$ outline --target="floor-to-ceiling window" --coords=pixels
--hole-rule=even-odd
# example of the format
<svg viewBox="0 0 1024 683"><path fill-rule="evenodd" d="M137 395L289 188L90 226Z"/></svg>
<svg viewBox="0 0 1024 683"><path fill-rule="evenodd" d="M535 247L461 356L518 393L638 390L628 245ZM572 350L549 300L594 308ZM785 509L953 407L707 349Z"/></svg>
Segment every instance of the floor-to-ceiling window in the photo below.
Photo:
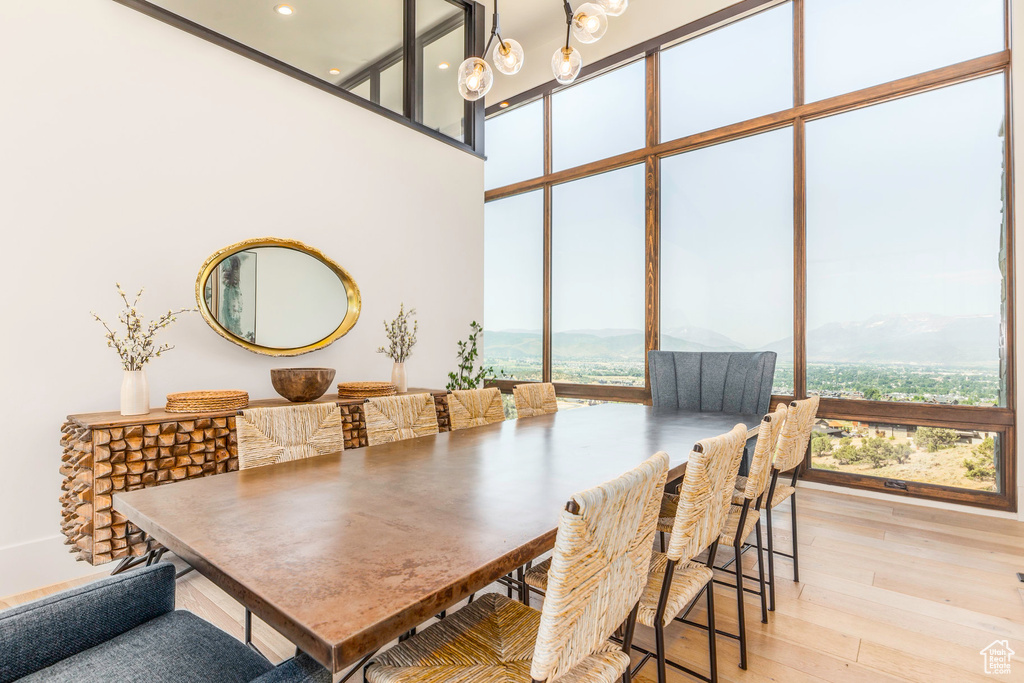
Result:
<svg viewBox="0 0 1024 683"><path fill-rule="evenodd" d="M512 99L488 120L485 361L505 372L504 389L517 381L555 381L562 396L596 400L648 401L647 350L776 350L775 400L819 395L821 406L803 477L1006 509L1014 508L1012 249L1007 81L1009 61L1004 0L900 0L793 0L765 3L759 11L740 17L731 9L666 35L659 50L643 45L635 58L597 64L575 85Z"/></svg>

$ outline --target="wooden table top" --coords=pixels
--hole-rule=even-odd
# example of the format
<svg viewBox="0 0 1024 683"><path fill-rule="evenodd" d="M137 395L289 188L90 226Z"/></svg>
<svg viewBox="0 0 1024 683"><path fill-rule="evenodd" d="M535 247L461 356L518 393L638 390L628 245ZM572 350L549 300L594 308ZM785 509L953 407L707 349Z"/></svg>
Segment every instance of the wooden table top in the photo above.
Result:
<svg viewBox="0 0 1024 683"><path fill-rule="evenodd" d="M368 653L553 547L559 512L571 495L616 477L661 449L671 455L671 478L681 475L694 442L728 431L738 422L755 431L760 416L667 412L644 406L609 404L457 431L115 495L112 506L333 672L339 672Z"/></svg>

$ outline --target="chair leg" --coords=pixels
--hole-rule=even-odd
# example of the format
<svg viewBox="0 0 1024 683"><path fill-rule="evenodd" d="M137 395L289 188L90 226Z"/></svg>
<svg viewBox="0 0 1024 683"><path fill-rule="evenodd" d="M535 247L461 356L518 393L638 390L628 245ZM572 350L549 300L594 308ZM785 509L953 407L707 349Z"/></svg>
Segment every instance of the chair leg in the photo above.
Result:
<svg viewBox="0 0 1024 683"><path fill-rule="evenodd" d="M773 532L772 515L772 507L766 505L767 535L767 553L769 586L769 611L775 611L775 582L774 557Z"/></svg>
<svg viewBox="0 0 1024 683"><path fill-rule="evenodd" d="M760 592L761 609L762 617L761 622L767 625L768 621L767 598L763 552L763 546L762 531L759 521L756 525L756 539L758 559L758 576Z"/></svg>
<svg viewBox="0 0 1024 683"><path fill-rule="evenodd" d="M664 554L666 552L665 533L660 531L659 530L660 546L660 552Z"/></svg>
<svg viewBox="0 0 1024 683"><path fill-rule="evenodd" d="M664 632L664 627L661 619L656 622L655 629L656 642L657 664L657 671L658 683L667 683L666 658Z"/></svg>
<svg viewBox="0 0 1024 683"><path fill-rule="evenodd" d="M743 576L742 559L742 541L737 538L734 546L736 570L737 608L740 650L740 668L746 670L747 668L747 655L745 625L744 602Z"/></svg>
<svg viewBox="0 0 1024 683"><path fill-rule="evenodd" d="M708 583L706 588L707 592L707 608L709 655L709 676L711 683L717 683L717 660L716 637L715 615L714 606L714 581Z"/></svg>
<svg viewBox="0 0 1024 683"><path fill-rule="evenodd" d="M522 566L517 569L517 581L519 586L520 600L524 605L529 606L530 604L530 592L529 587L525 580L525 570Z"/></svg>
<svg viewBox="0 0 1024 683"><path fill-rule="evenodd" d="M791 513L792 535L793 564L794 582L799 582L799 565L798 556L799 552L798 547L797 524L796 491L790 497Z"/></svg>

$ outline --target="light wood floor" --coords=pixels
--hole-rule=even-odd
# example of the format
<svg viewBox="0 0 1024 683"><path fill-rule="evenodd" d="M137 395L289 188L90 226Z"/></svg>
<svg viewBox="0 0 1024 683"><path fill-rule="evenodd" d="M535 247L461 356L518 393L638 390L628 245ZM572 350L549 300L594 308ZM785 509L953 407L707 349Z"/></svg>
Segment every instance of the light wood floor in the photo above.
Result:
<svg viewBox="0 0 1024 683"><path fill-rule="evenodd" d="M767 625L761 624L758 597L746 596L750 668L740 671L736 641L719 637L719 672L721 681L986 681L980 650L997 639L1006 639L1016 652L1013 675L999 679L1024 681L1024 588L1014 573L1024 570L1024 523L801 488L798 495L801 584L792 583L792 562L780 559L777 609ZM242 637L243 608L194 571L178 582L178 607L195 612L236 637ZM706 673L706 638L702 631L674 623L668 630L669 657ZM254 628L257 646L275 661L291 656L295 649L283 638L259 623ZM735 591L720 585L715 592L719 628L735 631ZM776 535L780 549L789 549L789 507L779 507ZM18 604L73 584L63 584L0 600L0 608ZM653 662L646 665L636 680L647 683L656 680ZM653 631L638 626L637 644L651 646ZM694 680L669 668L670 682ZM702 623L706 615L698 607L690 617ZM748 567L756 558L748 553Z"/></svg>

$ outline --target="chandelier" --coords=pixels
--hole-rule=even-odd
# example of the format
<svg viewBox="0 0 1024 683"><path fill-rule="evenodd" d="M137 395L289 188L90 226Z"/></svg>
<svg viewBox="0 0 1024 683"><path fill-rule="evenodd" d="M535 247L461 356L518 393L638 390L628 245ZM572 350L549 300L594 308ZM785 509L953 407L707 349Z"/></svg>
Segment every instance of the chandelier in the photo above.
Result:
<svg viewBox="0 0 1024 683"><path fill-rule="evenodd" d="M568 0L562 0L566 17L566 39L564 47L558 48L552 56L552 70L557 83L565 85L572 83L581 71L582 57L579 51L570 45L571 38L575 37L578 42L586 44L597 42L607 32L609 16L620 16L627 9L629 0L597 0L580 4L574 12ZM480 57L469 57L459 66L458 85L460 93L465 100L474 101L485 96L492 87L494 78L492 68L485 58L497 38L492 55L493 67L503 74L512 76L520 71L526 58L521 43L511 39L504 39L501 34L498 0L495 0L490 37Z"/></svg>

